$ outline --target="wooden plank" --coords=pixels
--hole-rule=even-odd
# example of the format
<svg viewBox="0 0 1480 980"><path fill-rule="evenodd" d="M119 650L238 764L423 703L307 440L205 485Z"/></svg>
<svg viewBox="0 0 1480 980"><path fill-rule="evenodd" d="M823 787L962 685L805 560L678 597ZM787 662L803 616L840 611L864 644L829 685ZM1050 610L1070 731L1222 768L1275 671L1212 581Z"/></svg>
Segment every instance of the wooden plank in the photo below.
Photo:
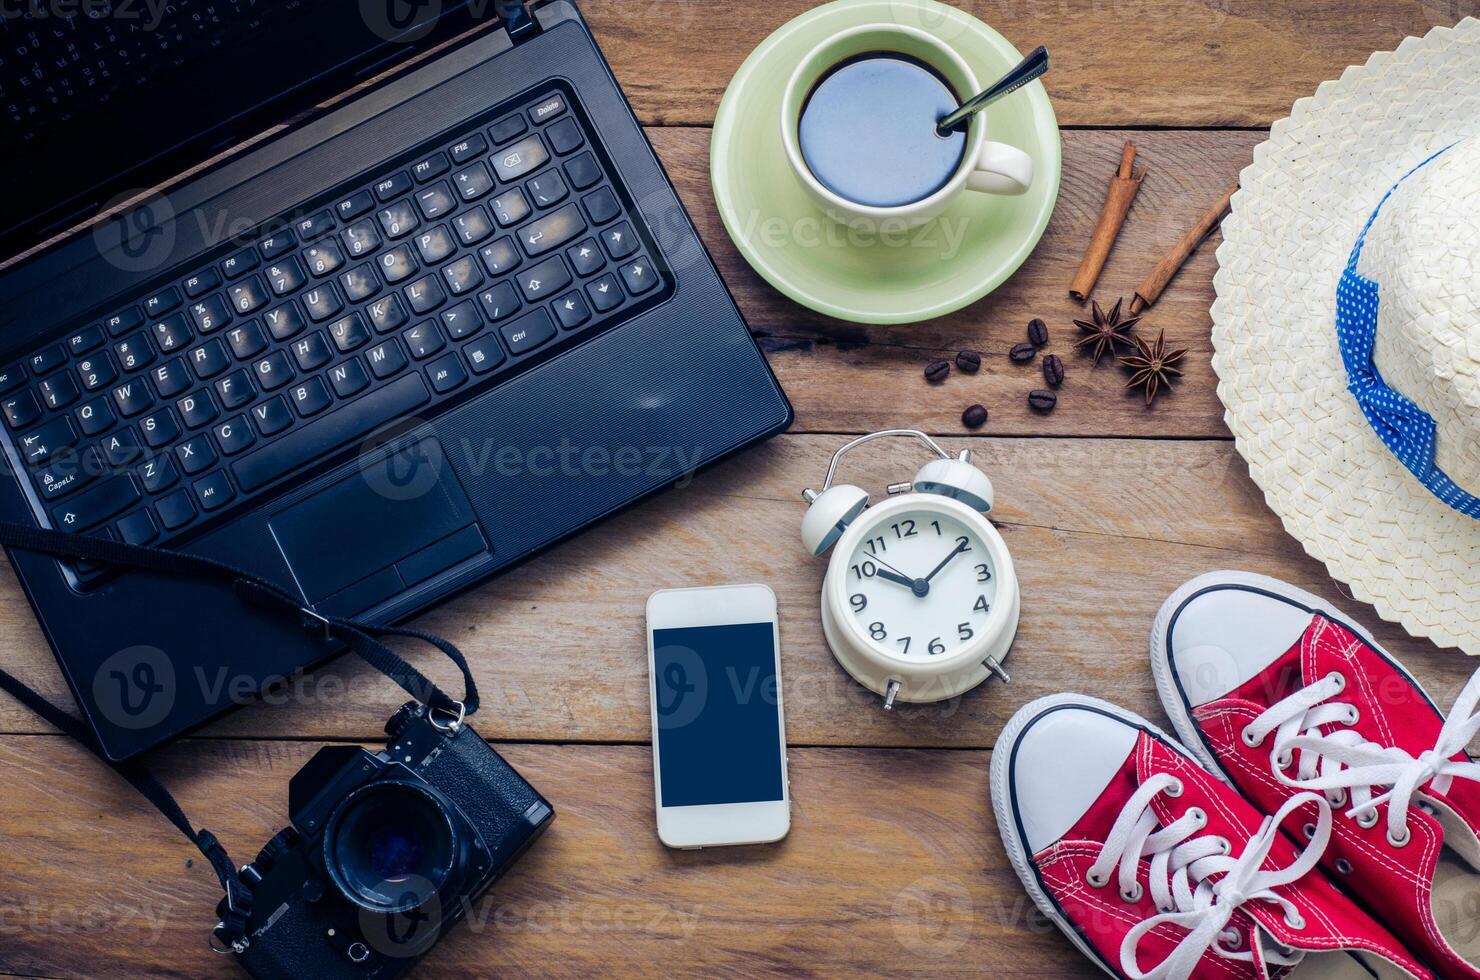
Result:
<svg viewBox="0 0 1480 980"><path fill-rule="evenodd" d="M848 679L824 645L817 617L823 562L805 556L796 533L804 508L798 491L819 484L839 437L785 436L755 449L556 548L552 552L419 618L419 625L455 639L473 662L485 705L476 722L489 737L517 740L645 742L650 736L643 603L658 588L752 581L768 582L779 595L788 735L793 744L990 747L1010 713L1034 696L1080 690L1159 717L1145 649L1153 616L1164 598L1187 578L1215 568L1243 568L1283 577L1349 608L1447 704L1477 664L1464 656L1412 639L1341 596L1325 574L1279 527L1228 442L1142 440L948 440L948 447L972 446L996 485L996 512L1023 583L1024 602L1019 639L1007 665L1014 682L1006 689L992 682L953 702L881 711L876 698ZM250 705L206 729L209 735L374 739L404 695L368 667L347 658L293 684L278 703ZM57 697L65 697L58 672L11 578L4 577L0 605L0 663ZM873 443L850 456L840 476L878 493L886 483L911 477L924 454L905 444ZM39 732L37 719L8 697L0 697L0 731ZM415 661L452 690L457 676L439 654L415 648Z"/></svg>
<svg viewBox="0 0 1480 980"><path fill-rule="evenodd" d="M553 826L462 925L437 946L426 969L449 976L548 976L962 974L1012 972L1024 976L1094 976L1091 966L1039 916L1004 858L987 799L988 753L804 748L790 753L794 829L778 846L670 852L654 836L650 753L642 747L510 745L499 748L558 811ZM60 736L0 736L0 768L8 775L0 805L7 901L0 919L0 971L50 976L169 977L240 976L234 964L204 946L220 889L197 852L128 786ZM307 743L201 742L169 749L158 768L189 814L218 834L236 859L244 863L284 823L287 782L317 747Z"/></svg>
<svg viewBox="0 0 1480 980"><path fill-rule="evenodd" d="M719 221L708 176L708 130L662 129L648 131L704 240L797 409L796 431L872 431L907 419L934 432L964 432L960 413L978 401L992 414L982 433L1227 437L1211 365L1210 317L1217 234L1204 244L1137 329L1150 339L1163 329L1171 346L1188 349L1182 383L1148 410L1140 394L1123 389L1130 373L1106 360L1097 368L1071 347L1079 334L1072 321L1090 314L1067 295L1128 133L1065 131L1063 182L1055 214L1035 252L1013 278L991 295L951 316L903 326L860 326L810 313L772 288L742 258ZM1118 296L1126 296L1249 161L1262 133L1158 132L1132 134L1150 171L1095 294L1108 308ZM1044 386L1040 362L1011 364L1006 351L1026 338L1026 322L1036 316L1048 322L1052 342L1045 352L1059 353L1068 371L1056 412L1043 417L1026 406L1027 392ZM936 358L951 359L963 348L984 353L983 371L973 377L956 372L941 386L924 382L923 366Z"/></svg>
<svg viewBox="0 0 1480 980"><path fill-rule="evenodd" d="M1290 105L1353 63L1364 63L1373 51L1392 49L1406 36L1452 23L1480 9L1473 0L1066 0L1030 3L955 0L957 5L990 24L1024 52L1041 42L1054 54L1053 68L1045 80L1061 124L1081 126L1266 126L1289 113ZM583 0L581 7L639 117L649 125L708 124L731 77L747 55L773 30L816 4L808 0L779 0L763 5L696 0Z"/></svg>

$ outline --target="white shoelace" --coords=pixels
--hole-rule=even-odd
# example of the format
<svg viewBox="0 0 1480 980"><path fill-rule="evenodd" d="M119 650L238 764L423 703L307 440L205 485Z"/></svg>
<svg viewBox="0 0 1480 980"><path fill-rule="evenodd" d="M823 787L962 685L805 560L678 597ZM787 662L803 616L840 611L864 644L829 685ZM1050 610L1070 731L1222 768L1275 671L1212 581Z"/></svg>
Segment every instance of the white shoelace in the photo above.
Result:
<svg viewBox="0 0 1480 980"><path fill-rule="evenodd" d="M1273 730L1275 737L1270 757L1273 774L1286 785L1303 790L1323 791L1333 806L1341 806L1349 789L1352 806L1346 813L1367 828L1378 822L1378 806L1388 804L1388 841L1398 847L1409 841L1408 816L1415 792L1430 784L1435 792L1446 793L1456 777L1480 781L1480 763L1451 761L1480 733L1480 674L1477 670L1457 698L1433 748L1414 756L1399 748L1371 743L1349 727L1322 734L1322 725L1355 725L1360 717L1354 705L1330 700L1345 690L1345 677L1335 672L1270 706L1245 728L1241 737L1251 747L1258 746ZM1293 778L1286 773L1293 762L1297 767ZM1387 789L1374 795L1374 788Z"/></svg>
<svg viewBox="0 0 1480 980"><path fill-rule="evenodd" d="M1296 906L1273 890L1301 878L1316 867L1328 841L1332 821L1330 806L1315 793L1302 793L1289 800L1274 817L1268 817L1235 859L1228 839L1199 833L1207 824L1206 814L1194 807L1159 831L1160 821L1150 806L1157 795L1180 796L1184 788L1180 780L1163 772L1145 781L1123 806L1096 860L1085 873L1091 887L1105 887L1115 866L1123 900L1137 902L1143 893L1136 877L1141 857L1149 858L1149 882L1153 900L1161 912L1133 926L1121 945L1121 970L1133 980L1186 980L1210 949L1223 958L1252 961L1252 950L1228 950L1219 940L1238 940L1237 933L1226 928L1236 910L1247 901L1257 900L1279 905L1292 929L1305 925ZM1266 871L1260 868L1280 834L1278 828L1289 814L1314 802L1320 812L1310 843L1288 868ZM1147 933L1166 923L1188 931L1168 957L1146 973L1140 969L1136 948ZM1265 961L1279 965L1294 965L1304 956L1300 952L1265 949Z"/></svg>

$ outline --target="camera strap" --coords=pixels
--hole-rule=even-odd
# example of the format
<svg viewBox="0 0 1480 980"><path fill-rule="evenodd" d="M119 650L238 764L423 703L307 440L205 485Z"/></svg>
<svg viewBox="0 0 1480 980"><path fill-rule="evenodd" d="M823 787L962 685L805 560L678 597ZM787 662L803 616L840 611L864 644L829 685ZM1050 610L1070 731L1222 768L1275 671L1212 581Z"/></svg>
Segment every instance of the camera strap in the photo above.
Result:
<svg viewBox="0 0 1480 980"><path fill-rule="evenodd" d="M295 616L304 628L322 632L325 639L342 643L433 711L448 718L446 726L453 731L480 706L476 685L464 655L452 643L432 633L319 613L283 587L225 562L173 550L154 548L0 521L0 545L66 559L82 560L215 581L234 589L246 603ZM94 753L134 787L193 843L211 864L226 894L221 919L212 936L224 945L211 947L223 952L244 951L252 895L223 846L208 829L195 829L171 794L146 767L136 761L115 764L105 757L90 728L8 673L0 669L0 688ZM451 698L379 638L392 636L421 640L440 649L462 672L465 690L462 701Z"/></svg>

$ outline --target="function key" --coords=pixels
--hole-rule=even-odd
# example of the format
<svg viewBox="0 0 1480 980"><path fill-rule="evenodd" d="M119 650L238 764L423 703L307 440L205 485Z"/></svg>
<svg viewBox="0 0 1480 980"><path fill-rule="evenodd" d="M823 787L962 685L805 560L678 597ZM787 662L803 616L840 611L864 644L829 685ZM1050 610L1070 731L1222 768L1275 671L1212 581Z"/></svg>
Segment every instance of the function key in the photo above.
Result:
<svg viewBox="0 0 1480 980"><path fill-rule="evenodd" d="M495 144L508 142L526 131L527 127L523 117L515 114L497 122L490 128L489 133Z"/></svg>
<svg viewBox="0 0 1480 980"><path fill-rule="evenodd" d="M411 169L415 179L419 184L432 179L446 172L451 167L447 154L439 152L414 164Z"/></svg>
<svg viewBox="0 0 1480 980"><path fill-rule="evenodd" d="M325 234L332 230L334 226L334 218L330 211L324 210L298 220L295 226L299 239L306 242Z"/></svg>
<svg viewBox="0 0 1480 980"><path fill-rule="evenodd" d="M370 191L363 191L340 201L335 206L335 210L341 220L351 220L369 211L374 205L374 197Z"/></svg>
<svg viewBox="0 0 1480 980"><path fill-rule="evenodd" d="M506 182L516 180L545 164L550 156L536 133L498 153L493 156L496 175Z"/></svg>
<svg viewBox="0 0 1480 980"><path fill-rule="evenodd" d="M545 131L550 144L558 154L563 156L576 150L585 142L579 126L572 117L555 122Z"/></svg>
<svg viewBox="0 0 1480 980"><path fill-rule="evenodd" d="M33 373L39 376L57 368L66 361L66 356L61 345L52 345L30 356L27 361Z"/></svg>
<svg viewBox="0 0 1480 980"><path fill-rule="evenodd" d="M482 135L475 134L469 138L454 145L450 150L451 159L454 163L462 164L481 155L487 151L488 147L487 142Z"/></svg>
<svg viewBox="0 0 1480 980"><path fill-rule="evenodd" d="M528 110L529 116L534 123L539 124L556 117L565 112L566 106L562 97L557 93L542 100Z"/></svg>
<svg viewBox="0 0 1480 980"><path fill-rule="evenodd" d="M296 241L291 231L284 229L261 240L257 247L264 260L270 261L295 247Z"/></svg>
<svg viewBox="0 0 1480 980"><path fill-rule="evenodd" d="M411 177L404 171L377 182L374 186L375 195L380 201L385 202L409 190L412 185Z"/></svg>
<svg viewBox="0 0 1480 980"><path fill-rule="evenodd" d="M0 394L5 394L18 388L25 383L26 378L22 364L17 362L0 369Z"/></svg>
<svg viewBox="0 0 1480 980"><path fill-rule="evenodd" d="M179 306L182 301L180 291L174 287L169 287L144 300L144 309L148 317L156 317L168 312Z"/></svg>
<svg viewBox="0 0 1480 980"><path fill-rule="evenodd" d="M103 328L99 325L92 325L67 338L66 343L69 350L74 356L79 356L102 345L105 339ZM3 391L3 385L0 385L0 391Z"/></svg>
<svg viewBox="0 0 1480 980"><path fill-rule="evenodd" d="M240 251L225 259L221 264L221 270L228 279L236 279L256 268L259 263L255 250L248 248Z"/></svg>
<svg viewBox="0 0 1480 980"><path fill-rule="evenodd" d="M142 324L144 319L142 312L136 307L130 307L104 319L103 323L110 335L116 337Z"/></svg>
<svg viewBox="0 0 1480 980"><path fill-rule="evenodd" d="M221 283L221 276L213 269L207 269L199 273L186 278L183 285L187 296L192 299L197 298L213 289L217 288Z"/></svg>

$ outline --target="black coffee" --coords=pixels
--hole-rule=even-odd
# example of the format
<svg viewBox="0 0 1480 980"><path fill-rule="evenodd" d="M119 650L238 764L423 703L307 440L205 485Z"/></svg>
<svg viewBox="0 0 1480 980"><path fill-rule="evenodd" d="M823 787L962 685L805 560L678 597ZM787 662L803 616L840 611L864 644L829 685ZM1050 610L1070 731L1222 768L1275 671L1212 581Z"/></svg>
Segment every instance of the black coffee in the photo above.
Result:
<svg viewBox="0 0 1480 980"><path fill-rule="evenodd" d="M946 83L927 65L898 54L870 54L851 59L835 67L817 83L803 107L799 123L799 145L809 169L824 186L848 200L869 206L892 207L919 201L943 187L959 167L965 148L965 135L960 131L943 138L936 134L936 122L958 106L958 100Z"/></svg>

